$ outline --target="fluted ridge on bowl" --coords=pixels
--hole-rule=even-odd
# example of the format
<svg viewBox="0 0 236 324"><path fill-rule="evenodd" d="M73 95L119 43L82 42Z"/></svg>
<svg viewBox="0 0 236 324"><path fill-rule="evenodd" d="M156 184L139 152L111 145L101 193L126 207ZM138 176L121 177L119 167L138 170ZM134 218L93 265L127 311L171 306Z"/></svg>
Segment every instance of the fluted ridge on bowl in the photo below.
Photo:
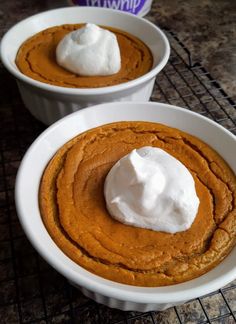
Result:
<svg viewBox="0 0 236 324"><path fill-rule="evenodd" d="M18 87L25 105L34 117L45 124L50 125L56 121L76 111L87 107L105 102L134 101L148 101L151 95L155 80L154 77L143 85L132 90L122 94L116 93L111 96L110 95L105 98L102 96L98 96L87 98L86 99L82 96L73 96L73 99L71 96L58 94L57 96L48 95L47 91L42 90L36 91L29 85L25 83L20 80L17 81Z"/></svg>

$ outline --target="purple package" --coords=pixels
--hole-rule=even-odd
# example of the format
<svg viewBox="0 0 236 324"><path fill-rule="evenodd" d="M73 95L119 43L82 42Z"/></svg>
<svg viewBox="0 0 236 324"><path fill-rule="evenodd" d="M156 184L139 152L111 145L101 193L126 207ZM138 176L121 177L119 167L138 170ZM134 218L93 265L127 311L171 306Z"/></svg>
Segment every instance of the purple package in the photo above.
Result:
<svg viewBox="0 0 236 324"><path fill-rule="evenodd" d="M152 2L152 0L69 0L70 4L78 5L83 6L89 6L98 7L109 8L123 11L131 13L140 16L144 16L150 10Z"/></svg>

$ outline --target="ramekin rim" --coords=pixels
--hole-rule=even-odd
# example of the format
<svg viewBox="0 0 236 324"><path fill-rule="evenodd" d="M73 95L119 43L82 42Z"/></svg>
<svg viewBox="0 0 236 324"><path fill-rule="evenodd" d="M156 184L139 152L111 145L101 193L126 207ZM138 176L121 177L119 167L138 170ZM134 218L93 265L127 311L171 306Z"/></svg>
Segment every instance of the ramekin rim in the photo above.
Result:
<svg viewBox="0 0 236 324"><path fill-rule="evenodd" d="M84 96L89 95L101 95L105 94L114 93L132 88L144 83L157 75L164 67L168 61L170 54L170 45L167 37L163 31L157 26L151 22L141 17L136 16L130 13L119 11L114 9L93 7L80 6L75 8L69 7L58 8L44 11L31 16L24 19L12 26L4 35L1 41L0 46L0 56L3 64L8 71L16 78L26 83L39 89L54 93L58 93L66 95L80 95ZM87 10L92 11L96 10L103 11L107 11L116 15L125 15L133 19L141 20L145 23L149 25L158 32L165 46L165 51L163 56L158 64L147 73L133 80L116 85L112 86L93 88L77 88L63 87L49 84L38 81L31 78L25 75L16 68L15 68L8 62L7 55L4 51L5 44L9 35L22 24L28 21L33 20L38 16L42 16L50 12L55 12L64 11L64 10L68 11L75 10Z"/></svg>
<svg viewBox="0 0 236 324"><path fill-rule="evenodd" d="M164 291L173 286L159 287L139 287L122 284L102 278L102 284L101 281L101 277L97 276L86 270L85 271L89 274L89 278L80 276L76 271L65 266L64 263L49 255L47 251L32 234L26 222L25 223L26 217L22 216L22 206L19 200L21 175L24 162L28 157L31 151L37 144L40 141L61 124L68 120L76 115L80 115L84 111L99 109L99 106L109 105L132 105L132 102L123 102L119 103L105 103L86 108L82 111L78 111L61 119L49 127L42 133L37 138L31 145L27 151L23 159L17 174L15 190L15 199L20 221L29 240L36 249L47 261L51 265L59 272L69 279L77 284L102 295L122 300L145 304L152 303L164 303L179 302L192 299L204 295L220 288L236 278L236 266L213 280L203 283L199 286L186 288L176 292L166 292ZM155 105L157 104L165 108L183 111L188 114L193 115L210 123L218 127L236 142L236 136L220 125L208 118L192 111L187 110L183 108L163 103L149 102L137 102L136 105ZM199 278L197 278L184 283L186 284L191 283ZM56 248L60 250L56 245L53 240L52 241ZM175 287L183 285L178 283ZM64 255L68 260L72 260L65 255ZM112 282L112 287L107 285Z"/></svg>

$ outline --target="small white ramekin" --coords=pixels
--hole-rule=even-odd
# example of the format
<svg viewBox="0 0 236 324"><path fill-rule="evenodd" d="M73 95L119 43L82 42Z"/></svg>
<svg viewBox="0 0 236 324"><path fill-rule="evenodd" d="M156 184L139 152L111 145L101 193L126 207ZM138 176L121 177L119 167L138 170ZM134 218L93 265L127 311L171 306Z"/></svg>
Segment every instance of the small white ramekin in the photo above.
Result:
<svg viewBox="0 0 236 324"><path fill-rule="evenodd" d="M122 101L148 101L151 95L155 80L156 75L160 72L167 63L170 53L170 48L168 40L162 31L153 24L146 20L128 13L109 9L89 7L68 7L47 11L30 17L20 22L10 29L2 39L0 51L2 61L4 65L8 70L16 78L21 95L25 105L34 116L39 120L48 125L63 117L68 114L85 107L105 102ZM152 52L154 60L153 67L148 73L134 80L118 85L106 87L85 89L80 88L68 88L51 85L37 81L21 73L15 63L16 55L21 44L27 39L38 32L47 28L58 25L73 23L84 23L87 22L118 28L128 32L145 42Z"/></svg>
<svg viewBox="0 0 236 324"><path fill-rule="evenodd" d="M38 203L38 193L41 177L46 166L50 159L61 146L76 135L91 128L116 121L125 121L134 120L158 122L180 129L196 136L207 143L222 156L236 174L235 152L236 146L236 137L224 128L207 118L187 110L165 104L155 103L130 103L113 103L103 104L78 111L64 118L51 126L39 136L31 146L23 159L17 175L15 194L16 205L19 218L25 232L32 244L45 260L77 287L87 296L102 304L119 309L140 311L163 310L169 307L183 303L189 300L217 290L236 278L236 246L231 252L221 263L212 270L196 279L176 285L152 288L131 286L104 279L89 272L72 261L60 250L51 238L43 224L40 214Z"/></svg>

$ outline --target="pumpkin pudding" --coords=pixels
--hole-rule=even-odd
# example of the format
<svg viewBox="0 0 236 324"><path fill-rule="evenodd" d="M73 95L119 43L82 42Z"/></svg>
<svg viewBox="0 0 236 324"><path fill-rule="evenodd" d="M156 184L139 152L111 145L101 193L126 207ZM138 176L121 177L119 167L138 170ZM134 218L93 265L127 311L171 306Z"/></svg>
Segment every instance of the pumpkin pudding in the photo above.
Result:
<svg viewBox="0 0 236 324"><path fill-rule="evenodd" d="M222 261L234 246L236 238L236 177L224 160L209 146L197 138L181 131L161 124L145 122L117 122L92 129L79 135L68 142L58 150L45 169L40 186L39 197L40 208L43 221L49 233L55 242L67 256L84 268L102 277L121 283L140 286L161 286L179 283L195 278L205 273ZM161 148L184 164L192 174L195 184L196 192L200 202L197 215L191 227L187 230L173 234L125 225L113 219L107 211L103 192L105 179L109 171L118 160L133 150L145 146Z"/></svg>
<svg viewBox="0 0 236 324"><path fill-rule="evenodd" d="M136 37L126 32L114 28L102 27L112 32L116 35L120 50L121 60L121 67L118 73L105 76L86 76L78 75L65 69L58 64L56 60L56 49L58 44L67 34L84 26L84 24L66 24L68 25L55 26L42 31L33 36L24 42L17 53L16 64L20 71L24 74L36 80L46 83L58 86L74 88L93 88L110 86L120 84L137 78L145 74L152 69L153 59L150 49L140 40Z"/></svg>

